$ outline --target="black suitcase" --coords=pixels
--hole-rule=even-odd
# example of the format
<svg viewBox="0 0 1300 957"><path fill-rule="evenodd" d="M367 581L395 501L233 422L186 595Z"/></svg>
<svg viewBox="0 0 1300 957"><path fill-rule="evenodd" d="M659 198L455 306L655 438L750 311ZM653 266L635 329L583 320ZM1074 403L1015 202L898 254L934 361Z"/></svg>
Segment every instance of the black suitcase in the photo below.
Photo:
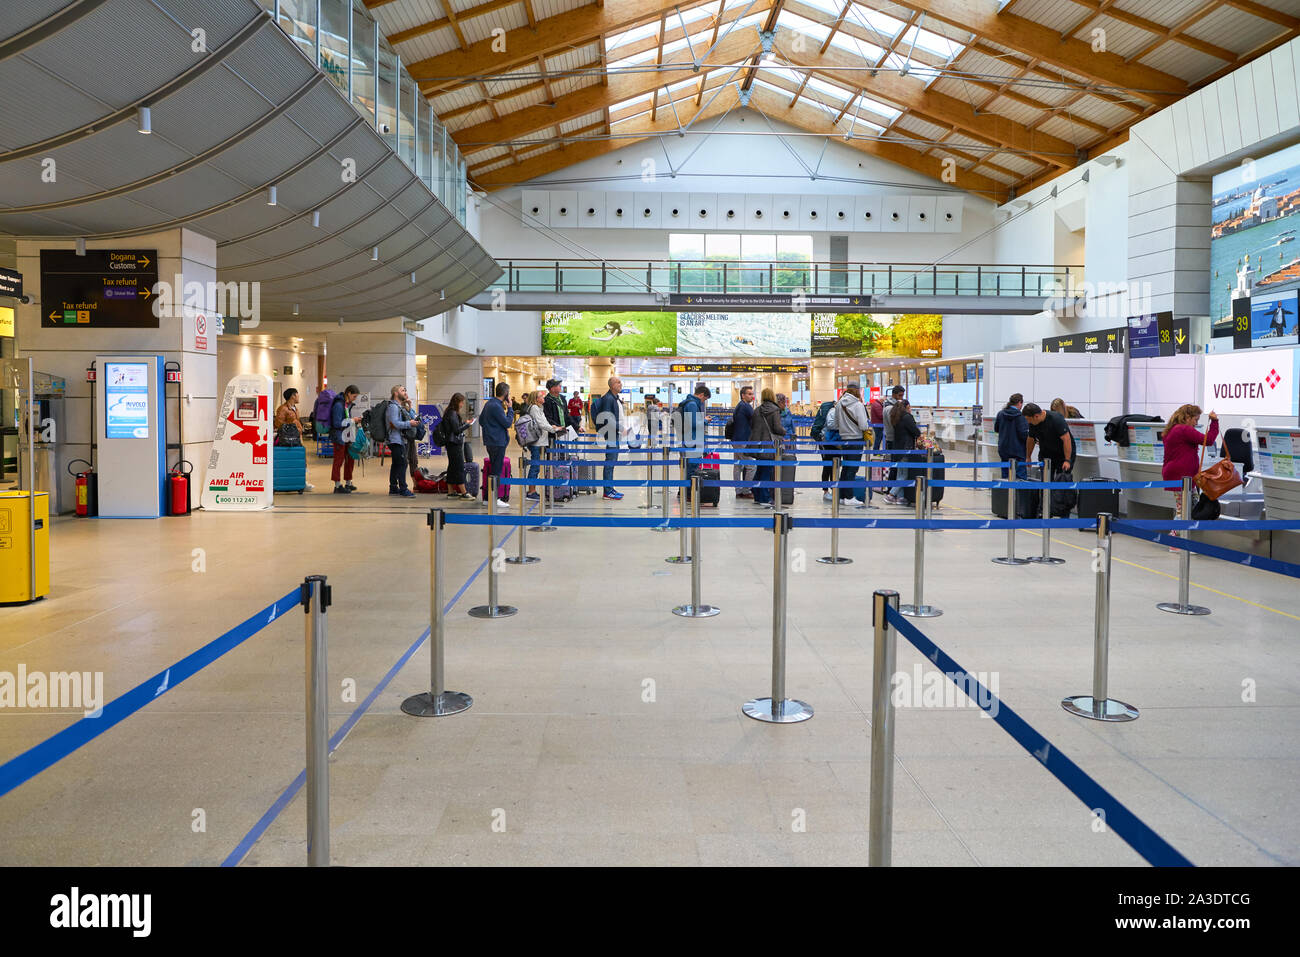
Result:
<svg viewBox="0 0 1300 957"><path fill-rule="evenodd" d="M1004 488L993 488L991 491L991 509L992 513L996 518L1005 519L1008 517L1007 507L1009 490Z"/></svg>
<svg viewBox="0 0 1300 957"><path fill-rule="evenodd" d="M924 474L928 482L934 479L943 479L947 473L947 469L924 469L912 467L907 469L907 478L912 478L919 474ZM937 504L943 499L944 488L931 486L930 491L931 504ZM915 505L915 486L910 484L904 488L904 499L909 504ZM936 451L931 458L934 463L945 463L945 458L941 452ZM917 462L924 462L919 458Z"/></svg>
<svg viewBox="0 0 1300 957"><path fill-rule="evenodd" d="M1116 489L1089 489L1083 488L1078 491L1077 511L1079 519L1094 518L1101 512L1107 512L1114 516L1119 516L1119 501L1120 491ZM1099 476L1092 476L1081 481L1103 483L1112 480Z"/></svg>
<svg viewBox="0 0 1300 957"><path fill-rule="evenodd" d="M792 455L783 455L781 462L789 461L790 464L777 464L774 470L777 477L776 480L782 482L794 482L796 470L796 457ZM781 504L786 506L793 505L795 488L782 488L773 490L780 493Z"/></svg>
<svg viewBox="0 0 1300 957"><path fill-rule="evenodd" d="M701 508L710 506L717 507L720 499L720 487L706 485L701 487L700 502Z"/></svg>
<svg viewBox="0 0 1300 957"><path fill-rule="evenodd" d="M1042 517L1043 495L1043 490L1016 489L1017 519L1037 519Z"/></svg>

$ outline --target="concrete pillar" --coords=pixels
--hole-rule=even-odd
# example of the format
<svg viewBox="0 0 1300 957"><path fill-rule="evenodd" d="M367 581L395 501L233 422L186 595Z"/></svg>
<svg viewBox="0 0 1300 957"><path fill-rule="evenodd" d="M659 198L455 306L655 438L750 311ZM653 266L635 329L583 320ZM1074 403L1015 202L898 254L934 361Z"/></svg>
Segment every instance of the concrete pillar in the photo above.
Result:
<svg viewBox="0 0 1300 957"><path fill-rule="evenodd" d="M819 405L823 402L835 400L836 396L835 374L833 366L814 365L810 369L810 375L809 382L813 406Z"/></svg>
<svg viewBox="0 0 1300 957"><path fill-rule="evenodd" d="M194 466L193 482L201 488L215 429L218 398L226 383L217 381L217 322L208 320L216 311L216 242L188 229L175 229L121 240L87 240L87 249L156 250L159 282L169 284L171 306L159 307L157 328L87 328L74 325L43 327L41 321L40 249L75 249L75 240L17 240L17 268L24 276L25 288L35 301L25 306L14 301L16 326L15 348L17 357L33 356L35 369L67 380L62 429L55 468L64 509L75 503L74 479L66 472L66 463L76 458L90 460L94 432L91 411L92 385L86 381L86 370L98 354L156 354L181 365L180 400L176 399L177 385L166 386L167 443L182 446L165 453L169 469L182 457ZM202 293L195 306L186 306L186 284L198 283ZM204 314L205 335L196 335L196 315Z"/></svg>
<svg viewBox="0 0 1300 957"><path fill-rule="evenodd" d="M363 394L370 394L372 401L388 397L393 386L402 384L412 391L416 384L415 337L409 333L394 331L377 332L351 331L344 329L337 333L327 333L326 340L330 387L336 392L340 392L350 385L356 385Z"/></svg>

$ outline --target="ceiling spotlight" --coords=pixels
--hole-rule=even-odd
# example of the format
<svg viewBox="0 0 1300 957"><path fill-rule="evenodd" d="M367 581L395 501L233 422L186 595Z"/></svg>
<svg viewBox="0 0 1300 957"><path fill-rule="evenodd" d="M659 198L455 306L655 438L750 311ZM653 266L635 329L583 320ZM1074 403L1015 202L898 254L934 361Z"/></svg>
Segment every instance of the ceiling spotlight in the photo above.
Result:
<svg viewBox="0 0 1300 957"><path fill-rule="evenodd" d="M149 107L141 105L138 109L138 132L142 134L148 135L152 133L151 124L151 111Z"/></svg>
<svg viewBox="0 0 1300 957"><path fill-rule="evenodd" d="M312 215L312 225L315 229L320 227L320 220L321 218L319 210L313 210Z"/></svg>
<svg viewBox="0 0 1300 957"><path fill-rule="evenodd" d="M371 252L371 261L378 261L379 257L379 250L378 246L373 246Z"/></svg>
<svg viewBox="0 0 1300 957"><path fill-rule="evenodd" d="M294 303L292 310L292 315L297 316L299 315L299 303Z"/></svg>
<svg viewBox="0 0 1300 957"><path fill-rule="evenodd" d="M445 300L445 290L441 290L439 299L441 301Z"/></svg>
<svg viewBox="0 0 1300 957"><path fill-rule="evenodd" d="M75 242L75 250L77 256L86 256L86 243L84 238L78 237Z"/></svg>
<svg viewBox="0 0 1300 957"><path fill-rule="evenodd" d="M410 273L410 280L412 284L416 284L416 275L414 271Z"/></svg>
<svg viewBox="0 0 1300 957"><path fill-rule="evenodd" d="M268 206L277 206L277 189L275 185L268 186L267 203Z"/></svg>

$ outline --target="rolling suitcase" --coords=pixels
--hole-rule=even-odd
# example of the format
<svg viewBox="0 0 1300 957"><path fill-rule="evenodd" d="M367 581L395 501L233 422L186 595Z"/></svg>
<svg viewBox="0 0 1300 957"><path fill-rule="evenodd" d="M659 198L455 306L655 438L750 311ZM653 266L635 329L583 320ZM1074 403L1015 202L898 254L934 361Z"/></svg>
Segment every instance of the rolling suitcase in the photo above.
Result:
<svg viewBox="0 0 1300 957"><path fill-rule="evenodd" d="M796 470L796 457L792 455L782 455L782 463L789 461L788 465L778 463L775 468L776 480L782 482L794 482ZM795 489L791 488L781 488L773 490L780 493L781 505L793 505Z"/></svg>
<svg viewBox="0 0 1300 957"><path fill-rule="evenodd" d="M1078 490L1078 518L1096 518L1099 513L1107 512L1114 516L1119 516L1120 500L1120 491L1116 489L1089 489L1085 488ZM1102 476L1092 476L1081 481L1091 483L1104 483L1112 481Z"/></svg>
<svg viewBox="0 0 1300 957"><path fill-rule="evenodd" d="M463 485L468 490L478 485L480 481L479 465L471 461L465 461L463 468Z"/></svg>
<svg viewBox="0 0 1300 957"><path fill-rule="evenodd" d="M720 487L706 485L702 483L719 480L720 473L720 463L700 465L698 472L701 483L700 507L717 507L720 500ZM716 460L720 458L717 452L706 454L703 458Z"/></svg>
<svg viewBox="0 0 1300 957"><path fill-rule="evenodd" d="M295 446L275 446L273 457L273 492L297 492L301 495L306 489L306 454L304 445Z"/></svg>
<svg viewBox="0 0 1300 957"><path fill-rule="evenodd" d="M994 516L1001 519L1006 519L1008 515L1007 507L1008 503L1008 494L1010 490L1002 488L995 488L991 490L991 511Z"/></svg>
<svg viewBox="0 0 1300 957"><path fill-rule="evenodd" d="M569 483L572 479L573 463L569 460L551 463L551 478L562 480L565 484L551 487L552 499L556 502L564 502L569 500L573 497L574 489Z"/></svg>
<svg viewBox="0 0 1300 957"><path fill-rule="evenodd" d="M487 501L488 487L488 478L490 471L490 459L485 457L482 464L481 475L481 489L480 494L483 501ZM504 457L502 469L502 478L512 478L510 457ZM498 490L498 499L504 501L509 501L511 485L502 485Z"/></svg>

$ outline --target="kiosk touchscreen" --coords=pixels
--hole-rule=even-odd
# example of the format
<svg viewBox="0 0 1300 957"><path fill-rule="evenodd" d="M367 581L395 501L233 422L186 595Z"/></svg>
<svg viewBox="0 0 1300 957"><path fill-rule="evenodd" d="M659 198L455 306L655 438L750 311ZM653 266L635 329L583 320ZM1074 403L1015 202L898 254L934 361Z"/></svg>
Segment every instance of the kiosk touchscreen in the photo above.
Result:
<svg viewBox="0 0 1300 957"><path fill-rule="evenodd" d="M101 371L96 381L96 417L99 514L101 518L157 518L163 514L165 479L165 431L162 421L163 356L97 355L97 366Z"/></svg>

